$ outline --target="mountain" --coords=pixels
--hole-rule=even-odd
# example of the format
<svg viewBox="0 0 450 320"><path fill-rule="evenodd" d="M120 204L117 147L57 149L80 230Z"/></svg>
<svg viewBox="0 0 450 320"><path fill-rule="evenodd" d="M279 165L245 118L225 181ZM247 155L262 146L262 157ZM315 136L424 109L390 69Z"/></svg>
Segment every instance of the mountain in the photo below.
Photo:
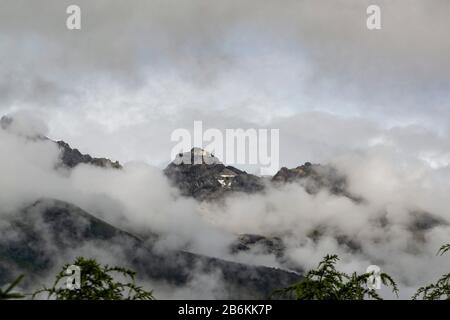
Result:
<svg viewBox="0 0 450 320"><path fill-rule="evenodd" d="M351 194L348 190L348 185L346 177L335 168L333 166L327 165L313 164L307 161L306 163L295 168L290 169L283 167L272 177L271 182L277 185L288 183L293 183L297 182L303 185L306 191L311 194L316 194L321 190L327 190L332 194L347 197L356 202L363 202L364 200L359 196Z"/></svg>
<svg viewBox="0 0 450 320"><path fill-rule="evenodd" d="M247 173L231 166L226 166L212 155L201 149L197 148L193 148L188 152L179 154L177 158L166 167L164 173L175 186L180 189L183 195L193 197L198 200L209 200L207 201L217 200L231 193L235 192L254 193L264 190L264 182L263 178Z"/></svg>
<svg viewBox="0 0 450 320"><path fill-rule="evenodd" d="M61 266L61 258L66 257L70 261L87 247L92 252L100 251L113 256L120 256L127 266L137 271L141 278L164 283L177 287L186 285L197 275L219 275L224 281L226 288L221 298L249 299L267 298L273 290L287 285L300 279L298 274L278 269L241 264L182 251L165 251L155 250L152 244L96 218L80 208L68 203L51 199L42 199L12 214L3 227L11 235L0 237L0 286L21 273L26 274L28 283L38 283L46 277L47 271Z"/></svg>
<svg viewBox="0 0 450 320"><path fill-rule="evenodd" d="M189 196L201 201L216 201L230 194L238 192L251 194L265 191L268 182L275 187L288 183L300 183L309 194L316 194L321 190L327 190L332 194L347 197L356 202L363 202L362 198L352 194L347 189L347 181L345 176L332 166L306 163L290 170L284 166L268 181L261 177L249 174L234 167L225 165L212 155L200 148L193 148L188 152L179 154L166 168L164 172L169 179L185 196Z"/></svg>
<svg viewBox="0 0 450 320"><path fill-rule="evenodd" d="M199 276L212 276L215 282L218 276L224 284L219 297L238 299L266 298L275 289L284 287L301 279L302 271L297 264L287 258L283 235L275 234L238 234L229 248L231 255L249 252L274 256L282 269L242 264L180 250L162 250L156 244L159 235L155 234L143 240L139 235L128 232L95 217L90 213L70 203L54 199L38 199L33 203L29 203L14 212L4 212L0 205L0 286L22 273L26 274L27 285L48 283L48 275L80 254L96 257L102 264L103 257L115 257L121 264L137 271L144 280L165 284L174 290L189 284ZM179 189L182 195L198 200L222 204L221 200L232 194L263 194L270 188L281 188L286 184L298 184L313 197L323 189L335 196L348 198L356 204L364 205L366 200L349 192L347 177L331 166L307 163L291 169L283 167L272 178L263 178L224 164L212 154L198 148L179 154L163 171L173 186ZM70 170L81 164L121 170L122 166L119 162L104 158L98 158L82 153L63 141L54 141L35 130L25 130L26 134L10 130L15 119L3 117L0 121L0 130L9 130L14 134L18 134L28 142L51 141L60 149L60 166ZM415 210L411 215L411 223L408 227L418 241L425 241L427 231L441 225L448 225L447 221L437 218L431 213ZM324 237L334 237L339 245L353 251L361 251L361 245L356 239L324 225L318 225L305 236L315 243ZM381 211L378 223L383 226L390 223L386 214Z"/></svg>
<svg viewBox="0 0 450 320"><path fill-rule="evenodd" d="M56 142L62 152L61 155L61 160L64 165L70 168L72 168L81 163L85 164L89 164L101 167L108 167L118 169L122 168L121 164L117 161L114 162L109 159L105 158L98 158L92 157L87 154L83 154L77 149L72 149L69 144L63 141L58 141Z"/></svg>

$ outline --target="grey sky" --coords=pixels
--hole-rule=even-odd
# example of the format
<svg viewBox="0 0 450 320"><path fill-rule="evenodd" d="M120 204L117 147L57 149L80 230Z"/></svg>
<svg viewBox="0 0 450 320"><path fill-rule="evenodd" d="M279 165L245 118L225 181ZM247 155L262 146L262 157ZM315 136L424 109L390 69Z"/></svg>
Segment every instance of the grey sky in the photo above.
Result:
<svg viewBox="0 0 450 320"><path fill-rule="evenodd" d="M386 134L380 130L397 126L399 131L410 125L421 128L430 139L448 138L450 111L450 40L448 36L450 3L445 0L362 1L358 0L286 1L173 1L49 1L3 0L0 5L0 110L1 114L27 108L47 120L51 137L65 140L87 152L116 158L122 161L143 160L163 166L170 156L170 132L177 127L191 128L194 120L203 120L206 126L228 128L265 126L280 128L282 149L281 164L292 166L302 161L328 161L341 149L367 146L370 141ZM378 3L382 10L382 31L368 31L365 25L367 4ZM70 31L65 28L66 6L76 4L82 8L82 31Z"/></svg>

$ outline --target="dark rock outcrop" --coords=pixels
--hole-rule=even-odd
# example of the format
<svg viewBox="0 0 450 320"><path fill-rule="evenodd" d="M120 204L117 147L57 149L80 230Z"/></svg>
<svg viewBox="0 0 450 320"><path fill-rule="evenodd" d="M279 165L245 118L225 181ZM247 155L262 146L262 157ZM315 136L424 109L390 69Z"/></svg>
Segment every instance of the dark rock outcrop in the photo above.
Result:
<svg viewBox="0 0 450 320"><path fill-rule="evenodd" d="M228 194L235 192L241 192L250 194L264 191L266 184L264 178L247 173L234 167L225 165L212 155L199 148L194 148L189 152L179 154L177 158L167 166L164 172L169 179L181 192L184 196L191 196L200 201L221 199ZM363 199L350 193L347 189L347 182L346 177L338 172L334 167L316 164L312 164L308 162L303 165L290 169L283 167L275 174L269 182L276 186L282 185L288 183L300 183L308 193L315 194L324 189L333 194L347 197L356 202L362 202Z"/></svg>
<svg viewBox="0 0 450 320"><path fill-rule="evenodd" d="M352 194L347 190L347 178L335 168L327 165L313 164L306 162L305 164L292 169L290 169L283 167L274 175L271 181L276 185L297 182L303 186L308 193L315 194L324 189L335 195L343 196L347 197L356 202L361 202L364 200L360 197Z"/></svg>
<svg viewBox="0 0 450 320"><path fill-rule="evenodd" d="M212 155L198 148L194 148L189 152L179 155L177 159L170 163L164 171L165 175L169 178L174 185L180 189L183 195L187 196L191 196L199 200L216 200L231 192L255 193L264 190L264 183L262 178L245 172L231 166L226 166L219 161Z"/></svg>
<svg viewBox="0 0 450 320"><path fill-rule="evenodd" d="M109 159L105 158L98 158L92 157L88 154L83 154L77 149L72 149L69 144L63 141L58 141L56 142L61 150L61 160L64 165L70 168L73 168L79 164L90 164L95 166L104 167L110 168L121 169L122 167L118 161L113 162Z"/></svg>

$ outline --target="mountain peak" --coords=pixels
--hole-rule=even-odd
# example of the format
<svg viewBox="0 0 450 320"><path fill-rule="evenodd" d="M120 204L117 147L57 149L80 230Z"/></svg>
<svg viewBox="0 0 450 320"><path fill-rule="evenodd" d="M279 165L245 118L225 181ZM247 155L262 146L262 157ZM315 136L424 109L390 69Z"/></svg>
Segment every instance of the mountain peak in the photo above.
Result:
<svg viewBox="0 0 450 320"><path fill-rule="evenodd" d="M215 155L201 148L193 147L190 151L178 154L172 163L176 165L207 165L222 164L220 160L214 156Z"/></svg>
<svg viewBox="0 0 450 320"><path fill-rule="evenodd" d="M93 157L88 154L83 154L77 149L72 149L69 144L63 141L58 141L56 142L62 153L61 160L64 165L70 168L74 168L76 166L81 163L94 165L100 167L105 167L110 168L121 169L122 165L117 161L114 162L109 159L105 158L97 158Z"/></svg>
<svg viewBox="0 0 450 320"><path fill-rule="evenodd" d="M191 196L199 200L211 200L218 199L230 192L237 192L252 193L264 190L264 184L262 178L249 174L234 167L225 165L217 158L212 154L200 148L192 148L189 152L181 153L168 165L164 172L171 182L180 189L183 195Z"/></svg>

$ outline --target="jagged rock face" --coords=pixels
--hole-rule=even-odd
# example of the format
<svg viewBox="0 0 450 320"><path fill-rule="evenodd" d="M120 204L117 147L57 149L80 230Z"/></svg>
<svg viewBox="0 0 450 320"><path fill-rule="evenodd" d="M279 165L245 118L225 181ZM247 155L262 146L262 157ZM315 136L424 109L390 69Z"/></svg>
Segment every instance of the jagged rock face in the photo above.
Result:
<svg viewBox="0 0 450 320"><path fill-rule="evenodd" d="M62 141L57 141L58 146L62 150L61 159L63 164L71 169L81 163L95 165L95 166L104 167L114 168L118 169L123 168L118 161L114 162L106 158L94 158L87 154L83 154L77 149L72 149L66 142Z"/></svg>
<svg viewBox="0 0 450 320"><path fill-rule="evenodd" d="M361 202L363 199L350 193L347 189L347 181L346 177L337 171L334 167L325 165L306 163L293 169L289 169L285 167L281 168L273 177L271 181L276 185L278 184L287 183L298 182L302 184L307 192L311 194L315 194L324 189L328 190L330 193L341 196L347 197L356 202Z"/></svg>
<svg viewBox="0 0 450 320"><path fill-rule="evenodd" d="M185 165L192 164L207 164L211 165L216 164L221 164L220 160L217 158L212 154L200 148L192 148L190 152L180 153L177 156L172 163L180 165L181 164L187 164Z"/></svg>
<svg viewBox="0 0 450 320"><path fill-rule="evenodd" d="M220 162L217 158L201 149L193 148L190 152L179 154L177 158L164 170L165 175L171 180L174 185L180 189L183 195L187 196L191 196L199 200L217 200L232 192L254 193L263 191L266 185L263 178L253 175L247 173L231 166L226 166ZM276 186L288 183L299 182L309 194L315 194L324 189L333 194L347 197L356 202L362 202L363 199L348 192L346 177L338 172L334 167L308 163L292 169L283 167L272 177L271 183Z"/></svg>
<svg viewBox="0 0 450 320"><path fill-rule="evenodd" d="M309 176L313 173L314 169L312 164L308 162L305 164L292 169L289 169L285 167L283 167L273 176L272 181L275 182L280 182L284 183L289 182L293 182L299 179L305 178Z"/></svg>
<svg viewBox="0 0 450 320"><path fill-rule="evenodd" d="M231 166L226 166L219 161L211 158L212 156L206 153L204 155L208 159L202 158L198 158L202 153L194 147L190 152L179 155L179 159L191 159L191 161L184 161L175 159L164 171L165 175L171 180L174 185L178 187L184 196L191 196L199 200L212 200L221 198L228 193L233 192L239 192L252 193L262 191L264 187L263 179L259 177L247 173Z"/></svg>
<svg viewBox="0 0 450 320"><path fill-rule="evenodd" d="M332 167L308 163L305 164L292 169L284 167L277 172L272 179L273 182L277 183L281 182L286 183L302 180L309 182L304 185L309 193L317 193L320 189L325 188L329 189L332 193L341 194L344 192L346 185L345 177L339 174L337 170Z"/></svg>
<svg viewBox="0 0 450 320"><path fill-rule="evenodd" d="M61 257L76 256L79 248L88 246L92 250L97 249L114 257L120 254L123 261L122 265L136 270L141 277L158 281L163 281L175 286L185 285L197 274L205 275L219 272L223 277L226 287L223 298L248 298L267 298L274 289L286 286L300 279L298 274L271 268L244 265L182 251L169 251L163 252L153 250L151 243L143 241L131 234L118 229L75 206L61 201L47 199L43 199L11 215L6 228L9 234L4 234L0 241L0 285L10 281L20 272L26 274L29 282L45 277L47 271L55 267L59 269L64 262L58 261ZM96 257L102 264L101 257ZM14 270L15 274L9 271Z"/></svg>

